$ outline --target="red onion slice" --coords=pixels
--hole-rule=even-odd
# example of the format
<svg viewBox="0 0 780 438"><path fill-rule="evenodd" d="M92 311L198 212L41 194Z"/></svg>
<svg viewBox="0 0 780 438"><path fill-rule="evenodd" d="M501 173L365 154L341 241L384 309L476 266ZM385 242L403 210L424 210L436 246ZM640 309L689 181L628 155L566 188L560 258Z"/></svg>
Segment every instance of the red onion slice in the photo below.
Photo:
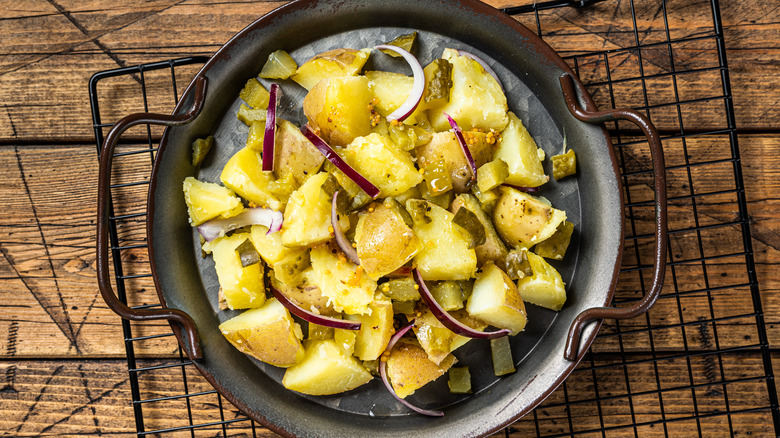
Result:
<svg viewBox="0 0 780 438"><path fill-rule="evenodd" d="M385 118L389 122L396 120L401 122L411 115L417 107L423 96L425 88L425 77L423 67L413 55L404 49L393 45L377 45L374 49L380 49L389 50L399 54L405 59L412 69L414 81L411 91L405 102Z"/></svg>
<svg viewBox="0 0 780 438"><path fill-rule="evenodd" d="M275 298L286 308L293 314L308 322L328 327L351 330L359 330L361 326L361 322L339 319L317 314L309 311L299 306L290 300L283 294L272 286L269 286Z"/></svg>
<svg viewBox="0 0 780 438"><path fill-rule="evenodd" d="M399 396L397 394L389 381L386 368L387 366L387 360L393 348L400 338L404 336L414 325L414 320L398 330L391 338L385 351L380 357L379 368L380 375L385 386L392 395L400 402L407 407L416 412L424 415L441 417L445 414L441 411L433 410L429 410L417 407Z"/></svg>
<svg viewBox="0 0 780 438"><path fill-rule="evenodd" d="M520 186L506 184L508 186L518 190L519 191L531 194L535 194L540 192L542 188L538 187L532 187Z"/></svg>
<svg viewBox="0 0 780 438"><path fill-rule="evenodd" d="M455 120L448 114L444 113L447 118L449 123L453 130L464 154L467 160L472 172L472 176L468 185L473 185L476 181L477 174L477 170L475 162L471 154L462 131Z"/></svg>
<svg viewBox="0 0 780 438"><path fill-rule="evenodd" d="M376 186L361 175L344 161L327 143L314 132L308 124L302 127L301 131L314 146L333 164L370 196L375 199L379 196L380 190Z"/></svg>
<svg viewBox="0 0 780 438"><path fill-rule="evenodd" d="M276 132L276 112L281 92L279 85L273 82L270 87L270 92L269 103L267 111L265 128L263 140L262 171L274 171L274 152Z"/></svg>
<svg viewBox="0 0 780 438"><path fill-rule="evenodd" d="M202 235L205 240L209 242L219 237L224 236L227 232L250 225L263 225L269 228L267 234L271 234L280 230L283 222L283 214L277 211L261 208L252 208L243 211L242 213L230 218L213 219L206 222L197 227L198 232Z"/></svg>
<svg viewBox="0 0 780 438"><path fill-rule="evenodd" d="M334 194L332 199L331 222L336 242L339 247L347 258L353 263L360 266L360 260L356 250L349 241L345 235L340 225L337 210L337 199L339 192L337 189Z"/></svg>
<svg viewBox="0 0 780 438"><path fill-rule="evenodd" d="M511 331L506 329L490 332L484 332L475 330L469 327L457 320L444 310L435 299L425 284L420 272L415 268L413 272L414 279L420 287L419 291L421 296L426 303L433 314L443 325L455 333L466 337L478 339L492 339L508 335Z"/></svg>
<svg viewBox="0 0 780 438"><path fill-rule="evenodd" d="M475 61L489 74L495 79L503 93L504 89L503 86L496 73L483 59L472 53L462 50L457 50L457 53L461 56L466 57Z"/></svg>

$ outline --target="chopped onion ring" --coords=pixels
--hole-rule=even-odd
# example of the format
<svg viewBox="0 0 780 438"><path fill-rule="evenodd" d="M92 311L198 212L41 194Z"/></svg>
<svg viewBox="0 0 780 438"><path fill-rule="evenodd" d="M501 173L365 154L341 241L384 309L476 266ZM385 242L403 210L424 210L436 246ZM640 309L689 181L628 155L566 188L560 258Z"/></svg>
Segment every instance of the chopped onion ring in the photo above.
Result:
<svg viewBox="0 0 780 438"><path fill-rule="evenodd" d="M267 112L263 142L262 167L262 171L274 171L274 164L276 129L276 112L281 94L280 86L274 82L270 87L270 94Z"/></svg>
<svg viewBox="0 0 780 438"><path fill-rule="evenodd" d="M283 222L283 215L281 212L262 208L253 208L242 211L244 212L230 218L213 219L206 222L197 227L198 231L208 243L217 238L223 236L228 232L236 229L251 225L263 225L269 228L266 234L270 234L280 230Z"/></svg>
<svg viewBox="0 0 780 438"><path fill-rule="evenodd" d="M385 386L392 395L400 402L407 407L416 412L424 415L433 416L442 416L445 414L441 411L435 410L428 410L420 408L414 405L397 395L388 378L386 369L387 365L387 360L393 348L400 338L404 336L414 325L414 320L398 330L391 338L385 351L380 357L379 368L380 375Z"/></svg>
<svg viewBox="0 0 780 438"><path fill-rule="evenodd" d="M351 244L345 235L339 223L337 208L337 197L340 191L336 190L334 193L332 200L331 221L336 242L346 257L353 263L360 266L360 260L356 250Z"/></svg>
<svg viewBox="0 0 780 438"><path fill-rule="evenodd" d="M520 186L506 184L508 186L518 190L519 191L531 194L535 194L540 192L541 191L540 187L532 187Z"/></svg>
<svg viewBox="0 0 780 438"><path fill-rule="evenodd" d="M315 133L311 127L307 124L302 127L301 131L325 157L370 196L375 199L379 196L380 190L376 186L361 175L344 161L326 142Z"/></svg>
<svg viewBox="0 0 780 438"><path fill-rule="evenodd" d="M508 335L511 332L507 329L503 329L491 332L484 332L476 330L464 324L457 320L444 310L435 299L425 284L420 272L415 268L413 272L414 279L420 287L419 291L421 296L426 303L433 314L443 325L455 333L466 337L478 339L492 339Z"/></svg>
<svg viewBox="0 0 780 438"><path fill-rule="evenodd" d="M470 180L467 185L469 186L473 185L476 181L477 175L477 170L475 162L471 154L462 131L455 120L448 114L444 113L447 118L449 123L453 130L470 167L472 172L472 176Z"/></svg>
<svg viewBox="0 0 780 438"><path fill-rule="evenodd" d="M425 77L423 68L419 61L410 53L404 49L394 45L376 45L374 49L389 50L399 54L405 59L412 69L414 81L409 95L402 105L386 117L387 122L391 122L395 120L401 122L410 116L414 112L422 98L425 88Z"/></svg>
<svg viewBox="0 0 780 438"><path fill-rule="evenodd" d="M274 287L270 286L272 293L281 304L293 314L308 322L328 327L350 330L359 330L361 326L361 322L339 319L317 314L309 311L299 306L288 298Z"/></svg>
<svg viewBox="0 0 780 438"><path fill-rule="evenodd" d="M472 53L462 50L457 50L457 52L460 56L464 56L475 61L489 74L495 79L503 93L503 86L496 73L483 59Z"/></svg>

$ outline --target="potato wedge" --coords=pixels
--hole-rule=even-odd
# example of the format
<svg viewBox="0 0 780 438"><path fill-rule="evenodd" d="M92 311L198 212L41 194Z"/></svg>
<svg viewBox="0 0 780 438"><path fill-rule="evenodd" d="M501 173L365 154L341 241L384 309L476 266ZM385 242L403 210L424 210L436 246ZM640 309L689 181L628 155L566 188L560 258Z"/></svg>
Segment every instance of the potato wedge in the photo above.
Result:
<svg viewBox="0 0 780 438"><path fill-rule="evenodd" d="M291 390L310 395L326 395L339 393L351 390L371 381L373 377L355 357L349 355L332 340L312 340L305 343L305 355L302 361L286 370L282 382L283 386Z"/></svg>
<svg viewBox="0 0 780 438"><path fill-rule="evenodd" d="M420 241L412 230L405 222L402 217L384 204L375 204L374 210L361 215L356 227L355 234L356 249L362 265L366 273L370 278L376 279L394 271L404 265L416 255L421 247Z"/></svg>
<svg viewBox="0 0 780 438"><path fill-rule="evenodd" d="M400 195L420 183L423 178L416 169L410 154L397 148L390 139L374 133L354 139L347 147L345 161L367 179L380 189L380 198Z"/></svg>
<svg viewBox="0 0 780 438"><path fill-rule="evenodd" d="M237 215L244 209L240 199L228 188L212 183L200 181L192 177L186 177L183 183L184 198L188 209L189 222L193 226L197 226L211 219L219 217L228 218Z"/></svg>
<svg viewBox="0 0 780 438"><path fill-rule="evenodd" d="M410 395L420 388L442 376L457 360L453 355L447 355L438 365L429 360L425 351L414 341L402 338L392 350L387 361L386 368L388 377L393 388L399 397L404 398Z"/></svg>
<svg viewBox="0 0 780 438"><path fill-rule="evenodd" d="M472 293L468 301L466 308L470 316L481 320L496 327L509 329L515 335L524 329L527 321L525 306L516 286L512 281L509 276L494 264L488 263L482 269L475 281Z"/></svg>
<svg viewBox="0 0 780 438"><path fill-rule="evenodd" d="M332 239L330 230L331 224L330 216L332 199L321 189L329 175L325 173L319 173L306 180L300 188L291 194L288 204L284 212L284 220L281 232L282 236L281 243L288 247L305 247ZM349 219L344 215L339 222L343 230L349 229Z"/></svg>
<svg viewBox="0 0 780 438"><path fill-rule="evenodd" d="M559 224L566 220L566 213L551 206L541 198L536 198L509 186L501 186L500 191L500 197L493 211L493 221L499 234L508 245L520 248L527 248L548 238L554 234Z"/></svg>
<svg viewBox="0 0 780 438"><path fill-rule="evenodd" d="M349 314L366 314L370 312L369 306L374 300L374 293L376 289L377 283L364 274L362 269L347 260L336 246L325 243L313 247L311 251L311 261L314 272L314 281L325 296L329 298L333 308L337 311L343 311Z"/></svg>
<svg viewBox="0 0 780 438"><path fill-rule="evenodd" d="M564 282L559 272L541 257L529 251L527 254L528 259L533 275L524 277L517 280L517 285L520 295L524 301L550 309L557 311L561 310L567 299Z"/></svg>
<svg viewBox="0 0 780 438"><path fill-rule="evenodd" d="M495 152L494 157L503 160L507 165L509 173L504 183L520 186L529 187L541 186L549 180L549 176L545 175L538 152L538 148L534 140L521 121L514 113L509 112L509 124L502 133L498 147Z"/></svg>
<svg viewBox="0 0 780 438"><path fill-rule="evenodd" d="M220 324L219 329L228 341L240 351L257 359L275 366L284 367L290 367L304 358L304 350L301 343L302 333L300 326L294 322L286 308L274 298L270 298L262 307L249 310Z"/></svg>
<svg viewBox="0 0 780 438"><path fill-rule="evenodd" d="M281 212L287 203L285 198L274 193L269 190L275 180L273 173L262 171L262 162L260 154L246 146L234 154L225 165L220 176L222 183L244 199L262 207L267 207Z"/></svg>
<svg viewBox="0 0 780 438"><path fill-rule="evenodd" d="M274 163L274 172L279 179L285 179L289 174L294 178L296 189L310 176L316 174L324 162L325 158L301 132L297 127L287 120L282 120L278 126L275 140Z"/></svg>
<svg viewBox="0 0 780 438"><path fill-rule="evenodd" d="M354 76L358 74L369 57L370 50L359 50L343 48L323 52L310 59L300 66L290 78L308 90L310 90L317 84L325 79L347 76Z"/></svg>
<svg viewBox="0 0 780 438"><path fill-rule="evenodd" d="M370 313L363 315L347 315L346 319L357 321L361 321L361 327L356 336L354 347L354 353L360 360L367 361L376 360L385 350L391 337L395 331L393 327L393 309L391 301L380 293L376 294L373 302L369 306Z"/></svg>
<svg viewBox="0 0 780 438"><path fill-rule="evenodd" d="M229 236L224 236L212 241L210 246L215 265L222 296L228 308L235 309L256 308L262 306L265 301L265 287L263 281L263 263L258 263L243 267L236 251L237 247L250 237L250 233L236 233Z"/></svg>
<svg viewBox="0 0 780 438"><path fill-rule="evenodd" d="M330 146L345 146L358 137L368 135L371 131L371 109L370 105L374 95L368 87L368 79L363 76L348 76L324 80L313 87L304 99L303 108L310 125Z"/></svg>

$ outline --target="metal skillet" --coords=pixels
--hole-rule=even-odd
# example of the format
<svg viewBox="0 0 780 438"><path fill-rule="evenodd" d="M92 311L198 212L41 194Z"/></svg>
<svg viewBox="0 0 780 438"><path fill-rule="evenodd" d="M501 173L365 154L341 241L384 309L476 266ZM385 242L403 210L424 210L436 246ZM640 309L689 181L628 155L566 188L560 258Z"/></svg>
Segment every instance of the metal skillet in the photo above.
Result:
<svg viewBox="0 0 780 438"><path fill-rule="evenodd" d="M122 317L135 320L168 319L186 353L211 384L244 413L283 436L484 436L500 429L529 412L562 383L589 348L604 318L631 318L648 310L659 294L663 280L666 238L666 202L663 154L657 132L642 114L627 110L598 112L583 86L563 60L537 36L505 14L475 0L420 2L413 0L296 0L268 14L238 33L211 58L193 80L172 115L134 114L119 121L108 135L101 154L98 208L97 256L100 291L108 305ZM247 79L256 75L269 53L280 48L289 51L299 64L315 54L338 47L368 48L413 30L419 32L419 46L415 53L423 64L439 56L445 47L468 50L481 56L494 68L505 87L510 109L520 117L548 156L561 152L564 138L578 156L578 177L546 184L541 192L575 224L575 236L564 260L556 264L566 283L568 299L560 313L528 305L529 322L525 331L511 340L517 373L499 378L493 376L488 343L473 341L455 352L461 364L469 365L473 378L473 395L451 395L443 378L419 391L410 398L418 406L444 410L445 417L431 418L411 413L385 391L378 379L349 393L323 397L310 397L287 390L280 385L283 370L256 361L235 350L218 331L218 325L235 313L218 310L218 285L211 258L201 259L197 234L189 227L181 187L187 175L215 183L225 162L244 144L247 128L237 121L238 93ZM127 128L142 123L166 125L153 170L148 199L147 231L152 271L163 310L133 310L117 299L112 289L108 261L108 212L112 154L118 139ZM653 286L640 301L623 308L611 307L623 246L623 204L619 173L609 136L600 123L616 119L630 120L646 133L653 157L656 221ZM299 106L306 91L289 81L283 81L282 117L300 124L304 119ZM210 134L216 137L216 148L200 168L190 166L191 141ZM403 65L373 55L370 68L403 71Z"/></svg>

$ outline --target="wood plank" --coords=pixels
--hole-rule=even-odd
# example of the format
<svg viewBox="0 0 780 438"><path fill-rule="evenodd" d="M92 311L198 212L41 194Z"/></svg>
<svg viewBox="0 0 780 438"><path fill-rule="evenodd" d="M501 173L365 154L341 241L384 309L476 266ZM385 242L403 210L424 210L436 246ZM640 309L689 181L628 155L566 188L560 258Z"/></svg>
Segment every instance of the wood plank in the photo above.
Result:
<svg viewBox="0 0 780 438"><path fill-rule="evenodd" d="M231 36L258 17L284 2L224 2L219 8L185 2L173 5L171 1L158 1L139 8L127 3L108 10L98 5L64 2L57 3L67 14L63 15L54 8L41 8L33 2L23 2L12 20L7 54L0 65L0 95L4 103L0 117L0 141L54 138L67 139L87 139L92 135L86 94L88 78L95 72L112 68L197 54L210 55ZM724 20L728 34L734 36L728 45L732 68L734 100L740 128L777 129L777 121L766 113L778 103L775 88L780 51L771 35L774 29L769 18L751 24L774 4L769 0L739 7L724 4ZM542 13L542 23L548 35L547 41L564 55L582 52L582 47L611 49L631 46L634 42L633 25L625 1L616 12L610 2L602 2L584 10L563 9ZM654 91L647 96L650 105L668 104L680 100L716 97L720 94L719 72L702 72L677 76L677 96L670 77L647 81ZM672 38L711 33L711 24L702 18L709 13L709 3L700 1L693 5L688 2L666 2ZM710 68L719 64L713 40L674 44L675 71ZM683 108L682 123L686 129L723 126L723 100L719 99L711 102L691 103ZM640 67L638 53L613 53L610 64L612 79L636 77ZM642 51L644 74L670 72L667 47ZM640 20L641 43L662 41L666 34L653 30L664 23L655 10L641 10L648 18ZM636 86L637 81L612 87L617 105L644 106L644 97L630 91L629 85ZM650 110L654 120L664 129L680 129L676 107L662 107ZM589 82L605 79L604 61L595 57L580 63L580 74ZM590 91L602 107L612 106L608 88L597 86ZM167 93L164 99L152 94L151 108L169 111L172 105ZM122 103L115 115L125 115L139 110L138 101ZM53 32L25 32L30 27L57 30ZM517 17L532 26L532 17ZM179 80L185 85L193 71ZM47 90L46 98L41 100L40 89ZM756 36L758 43L744 35Z"/></svg>
<svg viewBox="0 0 780 438"><path fill-rule="evenodd" d="M699 358L659 361L656 366L640 362L650 357L641 355L630 357L638 363L614 366L621 361L617 356L594 356L592 362L588 359L533 413L509 427L509 436L534 435L537 425L542 435L568 431L569 412L576 432L601 427L598 412L603 414L604 427L625 428L634 422L683 419L699 414L714 416L702 419L700 425L704 431L718 431L728 419L724 400L728 396L730 411L739 411L766 406L764 374L760 356L753 354L723 356L723 376L717 359ZM0 419L0 428L17 436L82 436L96 434L127 434L135 432L127 365L123 360L81 360L55 361L32 361L0 362L0 375L6 376L4 389L0 392L0 409L7 414ZM139 373L140 400L156 400L142 403L146 431L245 418L227 402L220 398L192 366L155 369ZM771 423L763 410L754 415L734 414L731 420L736 432L762 436L768 433ZM680 420L668 424L668 430L671 434L696 433L696 422ZM238 421L225 428L229 435L253 433L249 421ZM141 361L136 365L140 368L177 363L171 360ZM197 434L223 432L219 425L197 428ZM260 426L255 426L257 436L276 436ZM596 390L602 401L595 403ZM662 426L640 430L651 432ZM562 404L573 403L567 411ZM184 375L187 380L187 391L183 385ZM220 403L224 410L224 418L220 414ZM697 412L691 407L695 398Z"/></svg>

